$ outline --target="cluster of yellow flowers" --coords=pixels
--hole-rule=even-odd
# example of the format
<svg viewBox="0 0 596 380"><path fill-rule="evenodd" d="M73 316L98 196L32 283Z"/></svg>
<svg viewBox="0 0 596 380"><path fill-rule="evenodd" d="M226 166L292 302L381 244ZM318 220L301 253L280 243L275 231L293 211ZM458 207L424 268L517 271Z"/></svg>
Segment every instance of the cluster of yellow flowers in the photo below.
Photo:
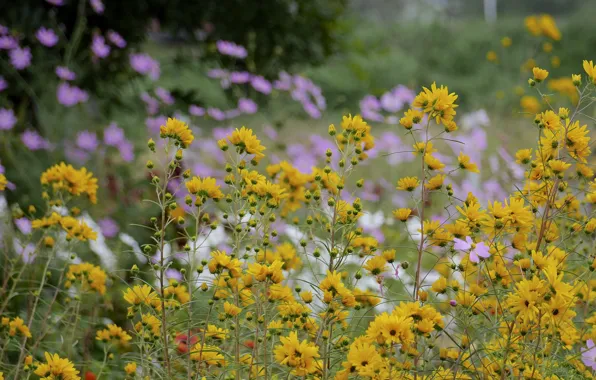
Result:
<svg viewBox="0 0 596 380"><path fill-rule="evenodd" d="M450 167L440 159L441 136L456 130L457 95L444 86L424 87L400 121L406 135L413 139L412 151L418 174L397 178L396 190L411 194L411 204L393 211L395 219L406 222L392 228L404 236L399 246L386 246L358 226L366 212L362 202L347 191L355 169L375 145L370 126L359 116L344 116L340 130L331 125L328 131L338 151L327 150L325 164L305 174L285 161L267 167L264 175L256 167L264 158L265 148L250 128L236 129L217 143L226 156L224 183L210 177L198 177L183 168L183 150L191 148L194 137L187 123L170 118L161 129L166 162L151 174L156 197L151 203L160 213L149 220L150 242L141 248L149 262L142 271L134 264L120 298L128 307L128 322L96 322L96 315L86 320L105 356L101 370L129 378L226 378L391 379L533 379L592 378L596 363L593 349L596 338L596 292L594 240L596 233L596 182L592 168L590 131L580 114L592 101L596 72L592 60L582 63L588 80L583 89L581 74L571 77L579 97L575 109L553 108L535 113L533 123L538 135L536 148L518 150L514 158L525 170L524 181L507 197L482 204L474 194L454 194L454 186L444 183L455 171L479 172L479 165L462 152ZM40 342L48 332L32 322L35 310L26 323L20 316L3 317L0 336L19 357L15 373L29 369L41 379L79 380L79 372L72 361L46 351L44 361L34 361L39 342L27 345L25 341L37 333L27 325L39 328ZM48 208L67 205L70 196L86 195L93 203L98 182L87 171L60 164L41 175L49 197ZM65 265L58 283L75 295L76 307L66 307L67 313L81 308L80 297L96 292L106 304L112 304L107 273L97 265L87 262ZM31 222L36 235L54 252L52 227L57 227L74 243L95 238L95 233L70 210L71 216L52 211ZM549 75L549 71L534 66L528 84L539 92ZM49 256L32 309L40 302L40 292L49 288L53 255ZM277 217L292 223L286 238L277 233ZM551 23L539 18L540 32L556 40ZM444 221L428 217L431 206L448 212ZM224 245L209 242L221 230L228 235ZM122 351L121 365L106 365L117 357L112 350ZM0 301L1 313L16 291ZM88 337L75 329L72 339ZM435 196L440 205L429 205L429 196ZM183 194L170 194L173 183ZM179 277L169 275L172 268L178 269ZM148 145L154 153L157 145L151 140ZM84 319L74 313L75 325ZM354 180L356 187L363 187L363 180ZM183 198L187 207L177 205Z"/></svg>

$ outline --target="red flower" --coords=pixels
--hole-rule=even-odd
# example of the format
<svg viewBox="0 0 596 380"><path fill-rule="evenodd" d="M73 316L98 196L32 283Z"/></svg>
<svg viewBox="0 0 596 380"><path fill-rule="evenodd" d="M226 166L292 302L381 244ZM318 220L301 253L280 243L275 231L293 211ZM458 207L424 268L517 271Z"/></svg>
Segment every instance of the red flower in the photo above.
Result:
<svg viewBox="0 0 596 380"><path fill-rule="evenodd" d="M93 372L87 371L85 374L85 380L96 380L96 376Z"/></svg>
<svg viewBox="0 0 596 380"><path fill-rule="evenodd" d="M244 342L244 346L248 348L252 349L256 346L255 345L253 340L248 340Z"/></svg>
<svg viewBox="0 0 596 380"><path fill-rule="evenodd" d="M181 333L176 336L175 341L177 344L177 349L179 353L184 354L188 352L188 338L187 334L186 334ZM194 334L193 334L191 338L190 343L191 346L198 342L198 336Z"/></svg>

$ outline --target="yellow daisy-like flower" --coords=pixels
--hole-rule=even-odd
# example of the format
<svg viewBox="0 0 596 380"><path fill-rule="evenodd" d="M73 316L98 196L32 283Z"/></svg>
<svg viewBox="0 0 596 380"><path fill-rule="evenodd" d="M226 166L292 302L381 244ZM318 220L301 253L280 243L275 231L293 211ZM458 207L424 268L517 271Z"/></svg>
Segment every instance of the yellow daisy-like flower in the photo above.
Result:
<svg viewBox="0 0 596 380"><path fill-rule="evenodd" d="M227 316L232 317L237 316L242 310L241 308L237 306L226 301L224 304L224 312Z"/></svg>
<svg viewBox="0 0 596 380"><path fill-rule="evenodd" d="M400 179L399 178L397 185L397 190L408 191L412 192L415 188L419 186L420 182L418 178L416 177L405 177Z"/></svg>
<svg viewBox="0 0 596 380"><path fill-rule="evenodd" d="M548 77L549 73L547 70L542 69L538 67L534 67L532 70L534 78L535 81L539 83L546 79Z"/></svg>
<svg viewBox="0 0 596 380"><path fill-rule="evenodd" d="M440 189L443 185L445 177L445 175L443 174L437 174L428 180L428 182L423 186L426 188L430 190L436 190Z"/></svg>
<svg viewBox="0 0 596 380"><path fill-rule="evenodd" d="M131 375L135 374L137 369L137 365L136 362L128 362L124 368L124 369L127 374L127 375Z"/></svg>
<svg viewBox="0 0 596 380"><path fill-rule="evenodd" d="M459 167L462 169L477 173L479 173L479 170L476 164L470 161L470 157L466 155L462 152L461 151L458 157Z"/></svg>
<svg viewBox="0 0 596 380"><path fill-rule="evenodd" d="M584 70L593 83L596 84L596 67L591 59L590 61L585 60L583 62L583 66ZM573 75L572 78L575 81L573 82L577 82L581 83L581 76L577 75ZM573 78L576 77L578 78Z"/></svg>
<svg viewBox="0 0 596 380"><path fill-rule="evenodd" d="M407 220L410 216L412 211L410 208L401 208L393 211L393 216L397 219L403 222Z"/></svg>
<svg viewBox="0 0 596 380"><path fill-rule="evenodd" d="M373 275L378 275L387 270L387 265L386 267L387 262L384 257L380 256L374 256L366 262L363 268L368 271Z"/></svg>
<svg viewBox="0 0 596 380"><path fill-rule="evenodd" d="M279 364L292 368L291 373L296 376L301 376L303 377L315 372L320 368L318 347L313 343L303 340L301 343L298 338L297 334L294 330L289 336L280 338L280 344L276 346L274 351L275 359Z"/></svg>
<svg viewBox="0 0 596 380"><path fill-rule="evenodd" d="M239 149L239 153L245 152L249 154L254 155L254 159L257 163L265 156L263 152L266 148L262 146L260 140L257 139L256 135L254 135L252 130L242 126L240 130L236 128L234 132L227 137L231 144L235 146Z"/></svg>
<svg viewBox="0 0 596 380"><path fill-rule="evenodd" d="M193 142L194 138L193 134L188 125L184 122L174 118L168 118L165 125L160 126L160 138L173 138L179 143L182 148L186 148Z"/></svg>
<svg viewBox="0 0 596 380"><path fill-rule="evenodd" d="M45 356L46 362L40 364L34 372L37 375L41 377L41 380L78 380L82 379L77 375L81 372L75 369L74 364L67 359L63 358L60 358L58 354L52 354L45 352Z"/></svg>
<svg viewBox="0 0 596 380"><path fill-rule="evenodd" d="M67 281L65 285L68 290L73 283L77 282L81 283L83 290L89 290L98 292L102 295L105 294L107 274L98 266L88 263L82 263L80 264L76 264L70 265L69 270L66 276Z"/></svg>
<svg viewBox="0 0 596 380"><path fill-rule="evenodd" d="M40 181L42 186L51 188L55 192L66 191L75 196L86 194L92 203L96 203L97 199L98 179L93 177L93 173L88 172L86 168L76 169L71 165L67 165L63 162L48 169L41 175Z"/></svg>
<svg viewBox="0 0 596 380"><path fill-rule="evenodd" d="M124 291L124 300L133 305L139 305L142 303L147 305L151 305L157 298L157 295L149 285L144 285L140 286L136 284L135 286Z"/></svg>
<svg viewBox="0 0 596 380"><path fill-rule="evenodd" d="M0 191L4 191L6 188L8 182L6 178L3 174L0 174Z"/></svg>
<svg viewBox="0 0 596 380"><path fill-rule="evenodd" d="M206 198L210 198L216 201L222 199L224 195L214 178L209 177L201 179L202 178L196 176L186 182L185 185L189 193Z"/></svg>

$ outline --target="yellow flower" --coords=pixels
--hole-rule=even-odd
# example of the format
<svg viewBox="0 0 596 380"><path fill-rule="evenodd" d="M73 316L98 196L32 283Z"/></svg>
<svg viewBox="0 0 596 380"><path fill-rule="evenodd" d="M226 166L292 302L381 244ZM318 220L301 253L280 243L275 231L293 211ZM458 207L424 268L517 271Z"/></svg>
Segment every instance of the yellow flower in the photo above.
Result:
<svg viewBox="0 0 596 380"><path fill-rule="evenodd" d="M203 365L212 366L223 366L226 364L224 356L221 354L221 350L216 346L204 345L198 342L192 349L190 355L191 360L197 361Z"/></svg>
<svg viewBox="0 0 596 380"><path fill-rule="evenodd" d="M98 266L88 263L83 263L79 264L74 264L69 266L69 270L66 276L66 288L70 288L73 282L80 282L82 286L83 290L89 290L98 292L102 295L105 294L107 274Z"/></svg>
<svg viewBox="0 0 596 380"><path fill-rule="evenodd" d="M75 369L74 364L67 359L63 358L60 358L58 354L52 354L45 352L45 356L46 362L40 363L36 370L33 372L38 376L40 376L42 380L78 380L82 379L77 375L81 372Z"/></svg>
<svg viewBox="0 0 596 380"><path fill-rule="evenodd" d="M538 67L534 67L532 70L534 78L535 81L539 83L546 79L548 77L549 73L547 70L542 69Z"/></svg>
<svg viewBox="0 0 596 380"><path fill-rule="evenodd" d="M461 151L458 157L459 167L462 169L477 173L479 173L479 169L475 163L470 162L470 157L466 155L462 152Z"/></svg>
<svg viewBox="0 0 596 380"><path fill-rule="evenodd" d="M558 42L561 38L561 34L559 30L553 17L547 14L541 14L538 21L540 28L542 34L547 37Z"/></svg>
<svg viewBox="0 0 596 380"><path fill-rule="evenodd" d="M382 357L376 349L374 345L361 339L354 341L350 347L347 357L347 361L352 369L360 376L364 376L374 378L375 373L380 372L384 364Z"/></svg>
<svg viewBox="0 0 596 380"><path fill-rule="evenodd" d="M232 144L238 148L239 153L243 153L245 152L249 154L254 155L255 162L259 162L265 155L262 153L266 148L262 146L260 142L254 134L252 130L242 126L240 130L236 128L234 132L227 137L231 144Z"/></svg>
<svg viewBox="0 0 596 380"><path fill-rule="evenodd" d="M563 172L571 166L571 164L565 162L560 160L550 160L548 163L549 166L553 171L557 175Z"/></svg>
<svg viewBox="0 0 596 380"><path fill-rule="evenodd" d="M125 365L124 369L128 376L129 375L135 374L137 369L137 365L136 362L130 362Z"/></svg>
<svg viewBox="0 0 596 380"><path fill-rule="evenodd" d="M501 45L505 48L510 47L512 43L512 39L509 37L503 37L501 40Z"/></svg>
<svg viewBox="0 0 596 380"><path fill-rule="evenodd" d="M229 317L234 317L238 315L241 311L242 309L239 307L226 301L224 304L224 310L225 314Z"/></svg>
<svg viewBox="0 0 596 380"><path fill-rule="evenodd" d="M435 157L430 154L426 154L424 157L424 161L427 166L429 170L441 170L446 166L439 159Z"/></svg>
<svg viewBox="0 0 596 380"><path fill-rule="evenodd" d="M6 177L2 174L0 174L0 191L4 191L6 188L8 182L7 181Z"/></svg>
<svg viewBox="0 0 596 380"><path fill-rule="evenodd" d="M31 333L29 329L24 323L23 319L19 317L17 317L10 321L9 326L9 334L10 336L14 336L18 333L24 337L28 338L32 337Z"/></svg>
<svg viewBox="0 0 596 380"><path fill-rule="evenodd" d="M97 202L97 191L98 187L97 178L93 178L93 173L88 172L86 168L76 169L71 165L67 165L63 162L50 168L41 174L40 181L43 187L50 189L55 193L65 190L72 195L77 196L85 194L93 204Z"/></svg>
<svg viewBox="0 0 596 380"><path fill-rule="evenodd" d="M417 187L418 187L420 183L417 177L406 177L399 179L397 185L397 190L408 191L412 191Z"/></svg>
<svg viewBox="0 0 596 380"><path fill-rule="evenodd" d="M520 100L520 104L523 109L526 113L533 114L537 113L540 109L540 104L539 100L535 97L526 95L527 96L523 96Z"/></svg>
<svg viewBox="0 0 596 380"><path fill-rule="evenodd" d="M194 138L193 134L188 125L184 122L174 118L168 118L165 125L160 126L160 138L172 138L176 140L179 145L183 148L187 148L193 142Z"/></svg>
<svg viewBox="0 0 596 380"><path fill-rule="evenodd" d="M428 113L430 117L435 118L436 123L451 121L454 117L456 113L455 108L459 107L455 102L458 97L455 93L449 93L448 88L444 86L438 87L433 83L430 89L423 86L423 91L416 96L412 104L414 107L422 109L426 113Z"/></svg>
<svg viewBox="0 0 596 380"><path fill-rule="evenodd" d="M447 288L447 282L446 278L441 276L440 278L433 283L431 288L434 292L439 293L445 293L445 292Z"/></svg>
<svg viewBox="0 0 596 380"><path fill-rule="evenodd" d="M301 299L307 304L312 302L313 298L312 292L308 291L302 291L300 294Z"/></svg>
<svg viewBox="0 0 596 380"><path fill-rule="evenodd" d="M288 337L280 337L280 344L276 346L274 350L275 359L279 364L292 368L291 374L297 376L304 377L315 372L320 369L321 364L318 359L320 357L318 348L315 344L304 340L301 343L298 339L297 333L293 330Z"/></svg>
<svg viewBox="0 0 596 380"><path fill-rule="evenodd" d="M521 164L527 164L531 161L532 153L532 149L522 149L517 151L515 156L516 158L516 163Z"/></svg>
<svg viewBox="0 0 596 380"><path fill-rule="evenodd" d="M433 177L429 179L427 183L425 184L425 188L429 189L430 190L436 190L440 189L443 185L445 177L445 175L443 174L438 174Z"/></svg>
<svg viewBox="0 0 596 380"><path fill-rule="evenodd" d="M582 81L581 76L581 74L572 74L572 82L576 87L580 86ZM594 81L594 78L591 79ZM586 62L585 60L584 62Z"/></svg>
<svg viewBox="0 0 596 380"><path fill-rule="evenodd" d="M583 66L584 70L589 78L590 78L593 84L596 84L596 68L592 60L589 61L585 60L583 62ZM577 81L581 82L581 78ZM573 78L574 80L577 78Z"/></svg>
<svg viewBox="0 0 596 380"><path fill-rule="evenodd" d="M209 198L217 201L221 199L225 196L224 195L217 184L215 179L210 177L204 178L196 177L196 176L186 182L185 185L189 193L195 195L205 198Z"/></svg>
<svg viewBox="0 0 596 380"><path fill-rule="evenodd" d="M386 267L387 262L384 257L380 256L375 256L371 258L365 263L365 264L363 268L368 271L373 275L378 275L387 270L387 265Z"/></svg>
<svg viewBox="0 0 596 380"><path fill-rule="evenodd" d="M402 117L399 122L402 126L408 130L412 128L414 124L418 124L422 120L423 114L421 111L414 109L409 109L405 112L404 117Z"/></svg>
<svg viewBox="0 0 596 380"><path fill-rule="evenodd" d="M486 59L490 62L496 62L498 59L496 52L492 51L488 51L486 55Z"/></svg>
<svg viewBox="0 0 596 380"><path fill-rule="evenodd" d="M553 48L553 47L552 43L548 42L544 42L542 46L544 52L548 53L552 52Z"/></svg>
<svg viewBox="0 0 596 380"><path fill-rule="evenodd" d="M403 222L404 222L408 219L411 214L412 210L409 208L401 208L393 211L393 216L397 219Z"/></svg>
<svg viewBox="0 0 596 380"><path fill-rule="evenodd" d="M124 300L133 305L139 305L142 303L146 305L152 305L158 297L157 295L149 285L135 285L135 286L124 291Z"/></svg>
<svg viewBox="0 0 596 380"><path fill-rule="evenodd" d="M532 15L533 16L527 16L524 21L526 27L531 34L535 36L539 36L541 33L541 29L539 24L538 19L536 16Z"/></svg>

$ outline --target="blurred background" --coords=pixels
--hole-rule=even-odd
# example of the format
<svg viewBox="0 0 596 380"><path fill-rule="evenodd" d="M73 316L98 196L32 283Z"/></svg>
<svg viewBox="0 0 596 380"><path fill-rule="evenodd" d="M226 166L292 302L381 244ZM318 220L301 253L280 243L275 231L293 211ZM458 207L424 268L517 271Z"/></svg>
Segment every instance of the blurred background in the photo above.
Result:
<svg viewBox="0 0 596 380"><path fill-rule="evenodd" d="M123 231L142 241L142 231L130 227L130 223L147 220L150 213L141 203L148 190L145 166L146 139L155 135L167 117L176 116L190 123L198 137L186 164L196 175L223 177L222 157L215 142L233 127L252 127L268 148L268 164L288 160L305 173L321 163L329 143L326 134L328 124L341 122L341 114L362 114L371 124L378 143L365 170L369 180L360 195L372 210L405 205L408 200L385 194L394 190L396 179L408 173L411 158L406 141L398 121L417 91L435 81L459 94L458 123L461 129L454 152L467 148L486 173L476 178L463 178L455 185L464 190L481 189L488 196L503 197L521 174L512 157L517 148L529 145L535 137L531 119L546 105L525 83L533 66L538 65L550 71L546 95L561 106L572 106L578 99L569 75L581 72L581 62L596 51L596 3L586 0L265 0L250 2L242 0L24 0L0 2L0 168L10 181L6 204L41 204L38 176L48 165L62 160L91 169L100 179L100 206L89 210L106 238L117 238ZM365 223L375 226L374 216Z"/></svg>

